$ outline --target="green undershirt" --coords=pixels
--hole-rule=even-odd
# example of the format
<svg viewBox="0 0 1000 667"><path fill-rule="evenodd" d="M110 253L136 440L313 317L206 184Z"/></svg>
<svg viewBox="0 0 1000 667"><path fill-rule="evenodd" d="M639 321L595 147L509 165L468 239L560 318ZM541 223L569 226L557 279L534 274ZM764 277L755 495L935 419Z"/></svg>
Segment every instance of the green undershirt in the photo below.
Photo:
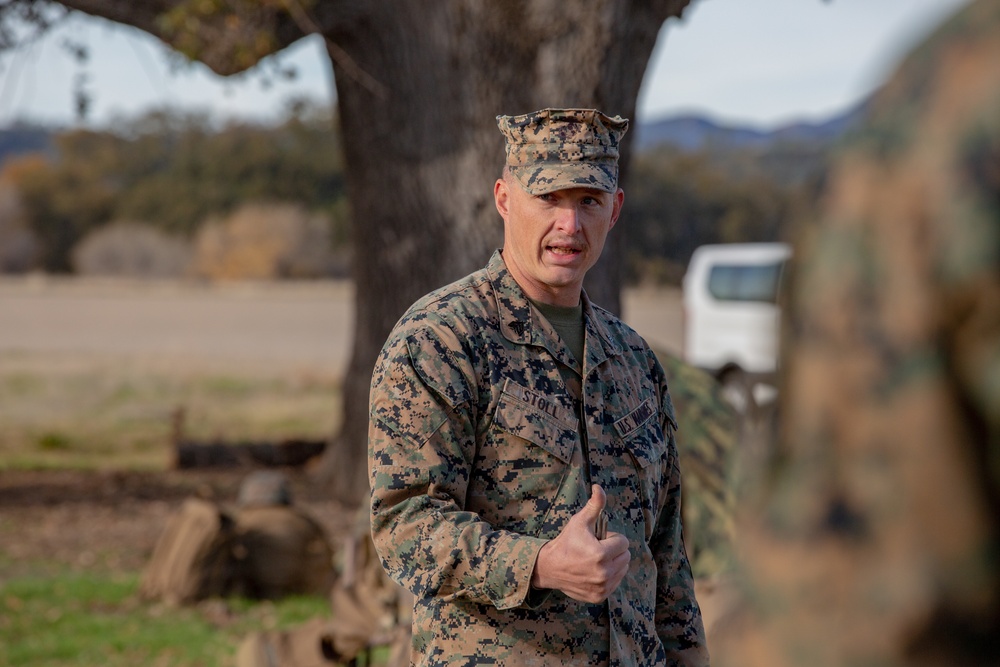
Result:
<svg viewBox="0 0 1000 667"><path fill-rule="evenodd" d="M531 302L549 322L559 335L578 363L583 359L584 351L585 332L582 301L573 307L562 307L531 300Z"/></svg>

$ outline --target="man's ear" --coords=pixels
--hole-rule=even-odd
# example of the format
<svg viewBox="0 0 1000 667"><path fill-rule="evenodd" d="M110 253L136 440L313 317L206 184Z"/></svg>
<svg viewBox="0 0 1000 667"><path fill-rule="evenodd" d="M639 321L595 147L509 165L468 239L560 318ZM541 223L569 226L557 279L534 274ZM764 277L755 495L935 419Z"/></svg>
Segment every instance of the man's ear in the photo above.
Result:
<svg viewBox="0 0 1000 667"><path fill-rule="evenodd" d="M618 220L622 209L624 198L624 194L623 190L619 188L614 195L613 204L613 209L609 229L613 228Z"/></svg>
<svg viewBox="0 0 1000 667"><path fill-rule="evenodd" d="M494 187L494 196L496 208L503 219L506 220L509 214L510 200L510 195L508 185L505 180L501 178L496 181Z"/></svg>

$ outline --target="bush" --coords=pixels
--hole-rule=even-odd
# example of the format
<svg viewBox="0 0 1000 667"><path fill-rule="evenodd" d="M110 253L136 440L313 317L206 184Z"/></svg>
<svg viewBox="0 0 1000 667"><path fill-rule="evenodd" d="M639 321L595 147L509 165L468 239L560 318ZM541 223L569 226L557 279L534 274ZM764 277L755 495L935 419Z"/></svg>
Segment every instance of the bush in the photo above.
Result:
<svg viewBox="0 0 1000 667"><path fill-rule="evenodd" d="M152 278L178 277L184 275L191 261L191 250L188 243L152 227L138 223L118 222L102 227L87 235L74 249L72 255L73 266L76 272L82 275L95 275Z"/></svg>
<svg viewBox="0 0 1000 667"><path fill-rule="evenodd" d="M39 245L36 235L29 229L24 220L21 202L14 187L5 183L0 183L0 273L23 273L35 267L39 254Z"/></svg>
<svg viewBox="0 0 1000 667"><path fill-rule="evenodd" d="M331 251L330 224L325 216L309 213L302 206L293 204L248 204L238 209L226 219L210 221L203 225L196 238L193 271L197 276L212 279L239 279L312 278L328 276L334 274L335 262Z"/></svg>

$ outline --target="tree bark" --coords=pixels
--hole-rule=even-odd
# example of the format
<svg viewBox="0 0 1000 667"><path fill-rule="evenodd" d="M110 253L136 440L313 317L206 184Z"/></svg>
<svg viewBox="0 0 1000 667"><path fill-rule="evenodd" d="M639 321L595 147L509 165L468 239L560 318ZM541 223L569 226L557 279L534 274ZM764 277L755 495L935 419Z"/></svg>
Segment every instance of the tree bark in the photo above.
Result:
<svg viewBox="0 0 1000 667"><path fill-rule="evenodd" d="M502 224L492 202L492 185L503 164L503 141L495 123L495 115L522 113L545 107L592 107L632 119L645 68L663 21L682 12L691 0L416 0L394 2L346 0L232 0L191 21L177 20L178 0L63 0L62 5L141 28L222 74L236 73L311 31L325 35L336 78L355 245L356 317L352 356L344 383L344 424L324 458L321 475L328 494L352 506L366 498L367 403L371 371L385 338L406 307L427 292L481 267L502 241ZM614 232L603 257L587 277L586 288L594 302L620 313L621 272ZM632 135L627 133L622 148L625 171Z"/></svg>

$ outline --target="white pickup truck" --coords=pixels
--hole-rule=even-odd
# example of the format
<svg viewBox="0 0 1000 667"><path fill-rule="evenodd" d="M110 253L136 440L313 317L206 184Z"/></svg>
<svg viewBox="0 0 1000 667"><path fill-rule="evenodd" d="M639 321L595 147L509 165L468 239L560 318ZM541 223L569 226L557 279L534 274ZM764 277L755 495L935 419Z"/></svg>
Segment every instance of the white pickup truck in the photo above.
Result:
<svg viewBox="0 0 1000 667"><path fill-rule="evenodd" d="M710 244L697 248L693 254L683 281L684 313L684 341L683 356L686 361L715 375L723 385L723 395L739 413L747 414L762 402L773 398L778 356L778 337L781 317L778 296L783 270L791 255L791 247L783 243Z"/></svg>

